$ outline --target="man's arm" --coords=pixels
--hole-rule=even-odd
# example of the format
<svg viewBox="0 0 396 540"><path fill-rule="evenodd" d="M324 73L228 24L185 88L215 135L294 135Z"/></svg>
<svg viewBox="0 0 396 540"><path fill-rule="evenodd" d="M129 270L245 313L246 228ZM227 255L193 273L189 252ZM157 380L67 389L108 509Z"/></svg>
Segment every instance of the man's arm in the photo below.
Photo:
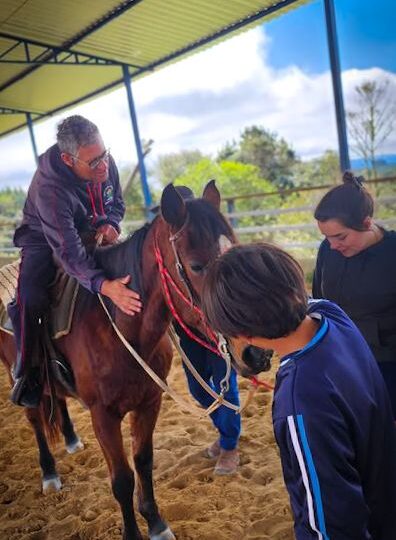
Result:
<svg viewBox="0 0 396 540"><path fill-rule="evenodd" d="M74 224L73 208L70 202L63 194L62 190L51 187L51 190L42 189L36 203L44 234L56 257L61 263L66 273L77 279L81 285L94 293L100 292L111 299L115 305L128 315L132 315L140 311L141 307L138 294L126 287L130 276L108 281L102 269L98 268L93 257L87 253Z"/></svg>
<svg viewBox="0 0 396 540"><path fill-rule="evenodd" d="M105 279L102 283L100 293L110 298L116 306L128 315L133 315L140 312L142 306L139 295L125 286L130 282L130 277L128 274L127 276L113 280L109 280Z"/></svg>
<svg viewBox="0 0 396 540"><path fill-rule="evenodd" d="M125 212L125 205L123 199L121 187L120 185L118 171L114 161L110 155L109 172L109 178L113 187L113 202L110 211L107 211L105 218L101 220L99 219L95 237L97 239L101 237L104 245L109 244L114 244L118 239L121 230L120 227L120 223L124 216Z"/></svg>
<svg viewBox="0 0 396 540"><path fill-rule="evenodd" d="M125 211L125 205L122 194L118 171L115 163L113 158L110 155L109 162L109 179L113 187L113 200L110 211L106 211L106 218L98 221L98 225L101 226L107 224L111 225L120 233L120 223L124 217Z"/></svg>

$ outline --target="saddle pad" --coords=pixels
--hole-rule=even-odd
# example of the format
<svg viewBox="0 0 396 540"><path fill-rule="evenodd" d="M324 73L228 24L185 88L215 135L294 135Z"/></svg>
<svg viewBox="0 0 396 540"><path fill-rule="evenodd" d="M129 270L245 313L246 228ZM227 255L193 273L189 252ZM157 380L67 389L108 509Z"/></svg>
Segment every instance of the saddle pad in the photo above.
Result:
<svg viewBox="0 0 396 540"><path fill-rule="evenodd" d="M75 279L68 276L59 269L54 283L51 287L51 304L48 316L52 339L57 339L69 333L71 326L79 285ZM12 329L7 312L7 305L14 299L18 281L20 259L19 260L0 268L0 326L3 331L12 334Z"/></svg>
<svg viewBox="0 0 396 540"><path fill-rule="evenodd" d="M54 283L51 287L51 303L49 313L49 321L52 339L57 339L68 334L70 332L79 285L78 281L74 278L66 274L62 270L58 270Z"/></svg>
<svg viewBox="0 0 396 540"><path fill-rule="evenodd" d="M0 326L6 333L12 334L11 326L9 327L5 325L8 319L7 309L7 305L14 299L18 281L20 259L0 268Z"/></svg>

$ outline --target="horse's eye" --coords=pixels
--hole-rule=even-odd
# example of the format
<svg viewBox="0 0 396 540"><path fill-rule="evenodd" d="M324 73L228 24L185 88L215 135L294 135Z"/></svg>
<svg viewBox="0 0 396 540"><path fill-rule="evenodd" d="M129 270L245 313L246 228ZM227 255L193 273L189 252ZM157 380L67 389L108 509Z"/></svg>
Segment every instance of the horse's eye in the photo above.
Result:
<svg viewBox="0 0 396 540"><path fill-rule="evenodd" d="M206 267L202 264L198 263L193 262L195 263L191 263L190 266L192 272L198 274L202 272L205 268Z"/></svg>

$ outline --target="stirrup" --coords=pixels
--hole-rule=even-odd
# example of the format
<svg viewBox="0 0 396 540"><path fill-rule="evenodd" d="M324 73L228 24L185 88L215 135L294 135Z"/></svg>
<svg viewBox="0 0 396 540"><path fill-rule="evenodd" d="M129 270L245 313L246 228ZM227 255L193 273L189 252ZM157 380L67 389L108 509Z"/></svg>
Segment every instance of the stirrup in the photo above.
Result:
<svg viewBox="0 0 396 540"><path fill-rule="evenodd" d="M26 375L19 377L16 381L11 391L10 398L11 402L16 405L28 408L37 408L40 404L42 392L42 385L36 381L32 384L30 379L33 378L32 373L30 378Z"/></svg>
<svg viewBox="0 0 396 540"><path fill-rule="evenodd" d="M74 375L69 366L60 356L51 359L51 367L56 379L71 395L76 397L77 395L75 382Z"/></svg>

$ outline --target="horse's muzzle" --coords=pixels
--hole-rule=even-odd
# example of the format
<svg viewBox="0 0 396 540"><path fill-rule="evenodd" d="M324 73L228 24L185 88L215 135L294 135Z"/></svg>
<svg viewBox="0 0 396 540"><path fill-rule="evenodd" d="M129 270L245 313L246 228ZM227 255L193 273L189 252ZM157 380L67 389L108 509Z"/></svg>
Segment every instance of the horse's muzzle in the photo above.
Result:
<svg viewBox="0 0 396 540"><path fill-rule="evenodd" d="M239 369L241 376L247 377L258 374L263 371L268 371L271 367L271 362L273 355L273 350L259 348L252 345L247 345L244 349L242 353L242 359L245 366Z"/></svg>

